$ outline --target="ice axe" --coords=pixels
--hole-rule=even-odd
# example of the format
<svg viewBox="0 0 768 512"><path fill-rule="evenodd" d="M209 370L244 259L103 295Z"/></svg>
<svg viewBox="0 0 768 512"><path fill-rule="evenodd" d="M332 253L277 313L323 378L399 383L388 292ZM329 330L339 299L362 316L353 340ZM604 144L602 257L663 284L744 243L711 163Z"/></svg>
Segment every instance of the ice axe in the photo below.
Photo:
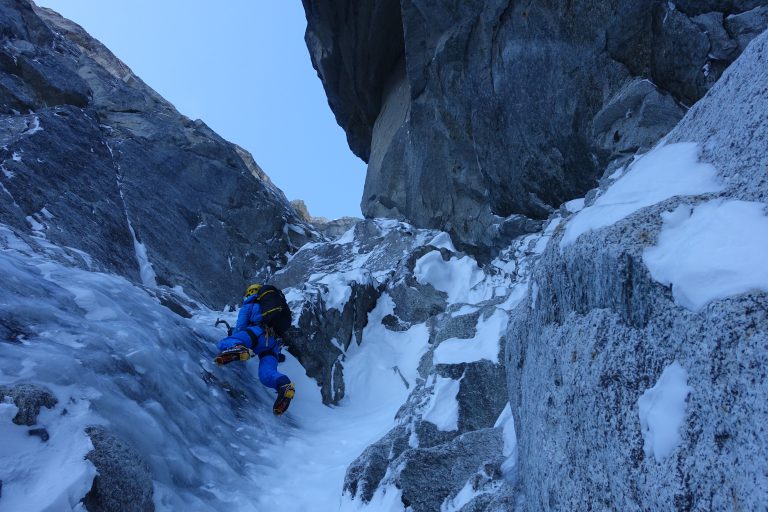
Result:
<svg viewBox="0 0 768 512"><path fill-rule="evenodd" d="M217 318L216 322L215 323L215 327L217 327L221 324L224 324L227 328L227 335L230 336L232 335L232 328L227 321L223 320Z"/></svg>

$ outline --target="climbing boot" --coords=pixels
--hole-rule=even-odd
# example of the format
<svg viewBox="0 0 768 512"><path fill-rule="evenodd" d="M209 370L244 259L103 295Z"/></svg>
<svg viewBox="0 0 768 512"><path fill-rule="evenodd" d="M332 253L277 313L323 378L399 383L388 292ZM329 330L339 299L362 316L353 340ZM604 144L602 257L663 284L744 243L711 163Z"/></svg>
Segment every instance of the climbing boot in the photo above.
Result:
<svg viewBox="0 0 768 512"><path fill-rule="evenodd" d="M238 345L229 349L222 351L218 356L214 358L214 362L219 366L225 365L234 361L246 361L255 356L254 352L242 345Z"/></svg>
<svg viewBox="0 0 768 512"><path fill-rule="evenodd" d="M292 399L295 395L295 387L293 383L289 383L278 387L278 395L273 407L274 414L278 416L283 414L288 408Z"/></svg>

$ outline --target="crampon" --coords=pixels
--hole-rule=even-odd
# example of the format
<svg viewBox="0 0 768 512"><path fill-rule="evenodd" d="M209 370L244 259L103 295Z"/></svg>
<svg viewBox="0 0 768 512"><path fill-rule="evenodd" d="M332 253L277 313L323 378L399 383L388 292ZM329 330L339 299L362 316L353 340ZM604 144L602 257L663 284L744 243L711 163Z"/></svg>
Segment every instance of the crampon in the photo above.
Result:
<svg viewBox="0 0 768 512"><path fill-rule="evenodd" d="M295 387L293 383L282 385L278 390L278 396L273 406L273 413L278 416L282 415L288 408L292 399L295 395Z"/></svg>
<svg viewBox="0 0 768 512"><path fill-rule="evenodd" d="M246 361L254 357L255 355L253 351L243 346L235 346L235 347L225 350L215 357L213 361L219 366L221 366L236 361Z"/></svg>

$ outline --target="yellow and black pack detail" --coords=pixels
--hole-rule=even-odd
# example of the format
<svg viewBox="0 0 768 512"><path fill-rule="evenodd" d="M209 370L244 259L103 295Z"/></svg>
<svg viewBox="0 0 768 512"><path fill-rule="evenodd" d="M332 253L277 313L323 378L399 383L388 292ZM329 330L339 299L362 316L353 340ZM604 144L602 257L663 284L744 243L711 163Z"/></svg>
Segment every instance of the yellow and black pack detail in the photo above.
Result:
<svg viewBox="0 0 768 512"><path fill-rule="evenodd" d="M256 300L261 307L263 323L272 328L281 337L291 326L292 319L291 312L284 295L280 289L270 285L260 286Z"/></svg>

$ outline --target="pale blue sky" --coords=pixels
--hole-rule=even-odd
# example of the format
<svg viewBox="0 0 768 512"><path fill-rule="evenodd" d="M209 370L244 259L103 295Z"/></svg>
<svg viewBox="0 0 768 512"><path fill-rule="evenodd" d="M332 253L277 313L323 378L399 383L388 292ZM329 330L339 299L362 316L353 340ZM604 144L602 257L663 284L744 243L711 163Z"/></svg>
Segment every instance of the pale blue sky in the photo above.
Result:
<svg viewBox="0 0 768 512"><path fill-rule="evenodd" d="M306 22L300 0L229 0L216 2L205 0L37 0L38 5L50 7L81 25L133 69L135 73L189 117L200 118L225 138L246 148L289 199L304 199L313 215L334 218L346 215L361 216L359 206L365 175L365 164L354 156L348 148L343 130L337 125L310 60L303 38Z"/></svg>

